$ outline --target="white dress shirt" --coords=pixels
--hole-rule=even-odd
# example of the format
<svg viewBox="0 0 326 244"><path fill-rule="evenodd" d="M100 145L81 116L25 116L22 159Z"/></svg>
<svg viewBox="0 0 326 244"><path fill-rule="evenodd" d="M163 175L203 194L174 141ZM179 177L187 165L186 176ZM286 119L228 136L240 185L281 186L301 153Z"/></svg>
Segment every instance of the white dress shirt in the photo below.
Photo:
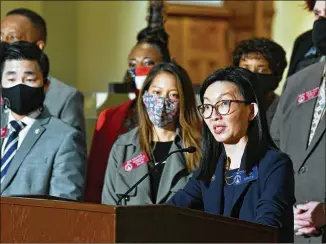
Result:
<svg viewBox="0 0 326 244"><path fill-rule="evenodd" d="M37 118L41 113L41 112L38 108L37 110L32 112L26 116L21 120L25 125L25 126L19 133L18 141L18 145L17 149L19 148L26 136L28 132ZM10 123L11 121L15 120L10 110L8 110L8 122L7 124L8 132L5 138L4 138L1 150L1 155L4 155L4 149L11 133L12 133L14 129L12 127Z"/></svg>

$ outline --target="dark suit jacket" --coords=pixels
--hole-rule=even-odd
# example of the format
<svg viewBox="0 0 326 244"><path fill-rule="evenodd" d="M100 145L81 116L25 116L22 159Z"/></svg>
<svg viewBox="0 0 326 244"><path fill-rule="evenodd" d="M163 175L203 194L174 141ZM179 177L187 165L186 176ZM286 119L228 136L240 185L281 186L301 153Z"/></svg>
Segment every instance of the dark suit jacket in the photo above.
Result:
<svg viewBox="0 0 326 244"><path fill-rule="evenodd" d="M281 228L280 239L281 242L293 242L293 210L292 206L294 202L294 179L292 162L286 155L278 151L273 150L269 150L263 158L258 164L258 179L253 181L236 186L232 205L232 209L230 217L238 217L239 219L249 221ZM222 154L217 163L216 171L209 185L196 179L198 175L198 171L192 176L183 190L179 190L168 203L183 207L196 208L202 208L207 212L217 214L223 214L223 209L224 167L224 162L225 154Z"/></svg>
<svg viewBox="0 0 326 244"><path fill-rule="evenodd" d="M291 58L287 77L288 77L295 73L296 65L297 67L298 62L304 58L304 56L313 45L312 38L312 30L310 30L306 32L297 37L297 39L295 40Z"/></svg>
<svg viewBox="0 0 326 244"><path fill-rule="evenodd" d="M315 201L326 202L326 151L326 118L325 114L321 119L317 128L314 136L309 146L308 145L309 136L313 115L315 105L317 97L302 103L298 103L298 96L304 93L320 86L322 81L322 75L325 62L321 62L310 66L296 73L288 79L288 85L280 99L278 107L273 119L271 127L271 135L274 141L282 151L289 155L293 162L295 173L295 178L296 184L295 193L298 204L303 204L309 201ZM320 237L317 238L313 237L310 241L315 243L321 241ZM326 242L326 230L323 237ZM304 240L309 241L309 239Z"/></svg>

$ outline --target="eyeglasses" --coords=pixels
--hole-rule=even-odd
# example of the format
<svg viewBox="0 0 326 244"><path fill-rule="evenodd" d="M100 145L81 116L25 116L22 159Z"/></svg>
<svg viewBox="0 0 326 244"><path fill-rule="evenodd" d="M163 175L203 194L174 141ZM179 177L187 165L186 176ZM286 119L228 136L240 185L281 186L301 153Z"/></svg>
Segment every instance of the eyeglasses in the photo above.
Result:
<svg viewBox="0 0 326 244"><path fill-rule="evenodd" d="M199 113L203 119L208 119L212 116L213 110L214 108L216 112L221 115L225 115L229 114L231 105L232 102L237 103L239 103L250 104L250 103L246 101L236 100L221 100L214 105L208 104L204 104L197 106Z"/></svg>

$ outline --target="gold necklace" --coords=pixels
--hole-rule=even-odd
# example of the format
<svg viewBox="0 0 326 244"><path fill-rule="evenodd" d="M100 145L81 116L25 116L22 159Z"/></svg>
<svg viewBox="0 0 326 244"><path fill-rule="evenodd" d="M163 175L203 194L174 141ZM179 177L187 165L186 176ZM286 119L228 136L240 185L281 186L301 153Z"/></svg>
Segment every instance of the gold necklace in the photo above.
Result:
<svg viewBox="0 0 326 244"><path fill-rule="evenodd" d="M156 148L157 142L158 141L154 141L154 146L153 144L152 152L154 152Z"/></svg>
<svg viewBox="0 0 326 244"><path fill-rule="evenodd" d="M154 141L154 144L152 148L150 148L151 156L153 160L155 166L156 163L156 160L154 154L155 148L156 150L157 141Z"/></svg>
<svg viewBox="0 0 326 244"><path fill-rule="evenodd" d="M228 181L234 177L234 173L233 172L231 176L227 176L226 173L226 172L230 170L230 167L231 161L229 157L227 157L225 164L225 170L224 175L225 183L230 186L231 185L235 184L234 183L234 178L233 180L230 184ZM238 172L240 169L239 167Z"/></svg>

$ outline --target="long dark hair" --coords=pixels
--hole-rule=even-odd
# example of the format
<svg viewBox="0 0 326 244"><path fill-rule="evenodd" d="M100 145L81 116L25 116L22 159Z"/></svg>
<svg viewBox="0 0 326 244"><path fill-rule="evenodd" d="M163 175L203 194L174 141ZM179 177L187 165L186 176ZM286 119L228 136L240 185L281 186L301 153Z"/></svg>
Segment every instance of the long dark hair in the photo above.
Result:
<svg viewBox="0 0 326 244"><path fill-rule="evenodd" d="M201 154L201 121L196 110L196 102L191 80L186 71L180 66L172 62L169 63L160 63L154 66L149 73L144 83L137 100L138 116L138 123L139 125L138 132L140 140L140 146L143 152L144 151L150 156L150 143L152 142L153 138L152 124L149 118L145 107L142 100L142 97L149 88L152 82L157 75L163 72L170 73L176 78L180 104L179 109L179 116L178 125L184 146L187 147L192 146L196 147L196 152L192 154L185 154L188 171L193 171L198 168Z"/></svg>
<svg viewBox="0 0 326 244"><path fill-rule="evenodd" d="M251 170L253 165L257 164L262 157L266 154L268 148L277 148L271 138L267 124L265 112L261 107L263 103L261 97L256 96L255 89L260 89L259 83L255 74L248 70L238 67L230 67L218 70L208 77L203 84L200 91L200 99L202 104L204 99L203 99L206 89L212 84L216 82L231 82L237 86L245 101L252 103L256 103L258 107L258 112L255 118L250 123L247 131L248 139L244 155L245 158L244 163L241 168L246 170L247 172ZM224 151L223 143L217 142L205 122L203 124L202 154L200 172L198 176L198 179L208 183L215 171L218 159Z"/></svg>

